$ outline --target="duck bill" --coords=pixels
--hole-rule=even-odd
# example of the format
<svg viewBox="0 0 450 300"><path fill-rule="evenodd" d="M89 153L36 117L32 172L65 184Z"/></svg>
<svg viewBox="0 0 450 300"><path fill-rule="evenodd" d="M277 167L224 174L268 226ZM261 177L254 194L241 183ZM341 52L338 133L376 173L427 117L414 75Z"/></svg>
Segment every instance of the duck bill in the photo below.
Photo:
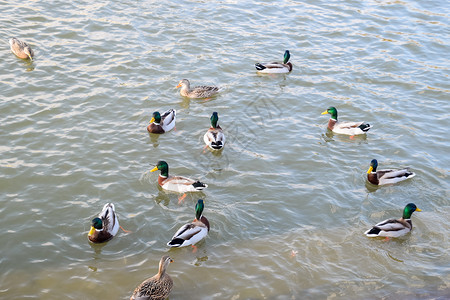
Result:
<svg viewBox="0 0 450 300"><path fill-rule="evenodd" d="M33 59L31 55L28 55L29 58L32 62L33 60Z"/></svg>
<svg viewBox="0 0 450 300"><path fill-rule="evenodd" d="M180 88L181 87L181 83L177 85L176 88Z"/></svg>
<svg viewBox="0 0 450 300"><path fill-rule="evenodd" d="M88 236L92 236L94 234L95 230L95 229L92 225L91 228L88 234Z"/></svg>
<svg viewBox="0 0 450 300"><path fill-rule="evenodd" d="M152 172L159 170L158 169L158 168L156 165L154 168L149 171Z"/></svg>
<svg viewBox="0 0 450 300"><path fill-rule="evenodd" d="M152 123L156 120L154 119L156 118L152 117L149 123L151 124Z"/></svg>
<svg viewBox="0 0 450 300"><path fill-rule="evenodd" d="M325 111L321 113L322 115L327 114L328 114L328 111Z"/></svg>
<svg viewBox="0 0 450 300"><path fill-rule="evenodd" d="M416 207L416 211L421 212L419 211L423 211L421 209L417 208Z"/></svg>
<svg viewBox="0 0 450 300"><path fill-rule="evenodd" d="M369 174L373 171L373 167L371 166L370 165L368 172L367 170L367 174Z"/></svg>

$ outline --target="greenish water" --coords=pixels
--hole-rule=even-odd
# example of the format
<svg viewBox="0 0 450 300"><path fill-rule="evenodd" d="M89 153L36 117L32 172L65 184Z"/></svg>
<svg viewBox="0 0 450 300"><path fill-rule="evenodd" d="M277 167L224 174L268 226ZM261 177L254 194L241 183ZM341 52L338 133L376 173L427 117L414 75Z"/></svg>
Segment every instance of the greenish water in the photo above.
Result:
<svg viewBox="0 0 450 300"><path fill-rule="evenodd" d="M168 253L174 260L168 271L175 283L170 299L440 299L450 298L449 245L449 91L449 3L440 0L432 2L372 1L261 1L257 2L143 1L0 2L0 88L1 92L0 201L0 299L128 299L138 283L155 274L160 257ZM211 223L211 231L195 253L189 248L170 250L165 246L179 226L193 219L197 198L205 199L205 215ZM178 194L161 191L156 184L157 174L148 172L161 158L169 163L171 173L198 179L210 185L203 193L189 194L183 204L178 204ZM399 217L407 202L413 202L423 211L412 214L413 231L405 237L388 241L364 237L363 232L376 223L390 217ZM91 220L108 201L115 204L121 225L132 233L120 233L105 245L90 245L87 236ZM366 172L372 158L378 159L380 169L409 166L418 176L396 185L378 188L366 184ZM365 121L374 126L365 137L350 138L326 132L328 117L320 114L329 106L337 107L341 121ZM178 114L176 130L160 136L150 136L145 129L153 111L174 108ZM216 110L228 140L224 150L217 154L204 149L203 138L212 112ZM175 88L181 78L188 78L193 85L219 85L222 93L208 101L183 99ZM255 62L281 60L285 49L291 50L292 74L272 76L256 75ZM17 59L9 50L8 39L13 35L28 42L36 53L34 63Z"/></svg>

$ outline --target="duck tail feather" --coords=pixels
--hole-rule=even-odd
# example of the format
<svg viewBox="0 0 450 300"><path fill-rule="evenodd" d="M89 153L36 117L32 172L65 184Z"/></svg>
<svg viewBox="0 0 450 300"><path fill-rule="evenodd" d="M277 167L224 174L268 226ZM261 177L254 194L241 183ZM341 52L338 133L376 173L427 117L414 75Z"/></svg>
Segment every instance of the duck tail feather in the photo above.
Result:
<svg viewBox="0 0 450 300"><path fill-rule="evenodd" d="M255 66L257 70L262 70L266 69L266 67L260 63L256 63Z"/></svg>
<svg viewBox="0 0 450 300"><path fill-rule="evenodd" d="M362 125L358 126L363 132L366 132L371 128L373 127L369 124L360 124Z"/></svg>

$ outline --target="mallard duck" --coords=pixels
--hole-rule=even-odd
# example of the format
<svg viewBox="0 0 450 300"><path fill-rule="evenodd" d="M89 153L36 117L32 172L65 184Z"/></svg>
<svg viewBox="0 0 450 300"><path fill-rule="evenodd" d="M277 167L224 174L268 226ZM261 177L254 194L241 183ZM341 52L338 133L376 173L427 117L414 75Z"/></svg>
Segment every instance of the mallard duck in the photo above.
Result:
<svg viewBox="0 0 450 300"><path fill-rule="evenodd" d="M196 217L193 222L183 225L174 235L167 245L171 247L183 247L187 246L194 245L201 240L206 237L210 229L209 221L202 214L204 208L204 204L203 200L199 199L195 207Z"/></svg>
<svg viewBox="0 0 450 300"><path fill-rule="evenodd" d="M284 58L283 63L279 62L265 63L256 63L255 66L257 70L257 72L262 73L288 73L292 71L293 67L291 63L289 61L290 57L290 53L287 49L284 54Z"/></svg>
<svg viewBox="0 0 450 300"><path fill-rule="evenodd" d="M14 37L9 40L10 48L11 46L11 51L18 57L22 59L28 59L32 60L34 56L34 52L29 45L25 42L21 41Z"/></svg>
<svg viewBox="0 0 450 300"><path fill-rule="evenodd" d="M118 219L115 213L115 207L113 203L108 203L104 205L104 206L102 211L97 218L93 218L90 232L89 230L88 236L89 240L94 243L102 243L108 241L114 237L117 233L119 229L119 224Z"/></svg>
<svg viewBox="0 0 450 300"><path fill-rule="evenodd" d="M180 88L181 86L180 94L185 97L192 98L208 98L213 96L218 93L219 89L218 87L212 86L196 86L191 89L190 87L190 83L188 79L182 79L176 87L176 88Z"/></svg>
<svg viewBox="0 0 450 300"><path fill-rule="evenodd" d="M157 274L152 277L147 279L140 284L134 291L129 300L162 300L167 299L173 287L173 281L171 277L166 272L168 265L174 261L168 256L166 255L161 258L159 265L159 270Z"/></svg>
<svg viewBox="0 0 450 300"><path fill-rule="evenodd" d="M404 235L412 230L411 214L415 211L421 211L421 209L417 208L414 203L410 203L405 206L402 218L398 219L388 219L381 222L377 224L370 229L365 232L365 235L369 237L399 237Z"/></svg>
<svg viewBox="0 0 450 300"><path fill-rule="evenodd" d="M381 170L377 171L378 163L376 159L373 159L370 164L369 170L367 172L367 178L369 182L375 185L381 185L392 184L414 177L416 174L412 172L407 168L394 170L395 169Z"/></svg>
<svg viewBox="0 0 450 300"><path fill-rule="evenodd" d="M189 192L193 192L200 191L208 187L208 185L201 182L197 180L197 181L185 177L179 176L169 176L169 167L166 161L159 161L157 164L150 172L154 172L155 171L160 170L160 174L158 178L158 184L164 189L181 193Z"/></svg>
<svg viewBox="0 0 450 300"><path fill-rule="evenodd" d="M334 132L339 134L354 135L358 135L366 133L372 126L368 124L363 124L363 122L338 122L337 115L338 115L336 107L330 107L325 111L321 114L331 114L328 124L328 129Z"/></svg>
<svg viewBox="0 0 450 300"><path fill-rule="evenodd" d="M151 118L150 123L147 127L147 130L151 133L161 134L167 132L171 130L175 127L176 117L176 112L174 109L170 109L166 111L161 115L158 111L157 111L153 113L152 120Z"/></svg>
<svg viewBox="0 0 450 300"><path fill-rule="evenodd" d="M206 133L205 133L203 138L205 143L210 149L215 150L219 150L223 148L226 139L224 134L221 128L217 123L218 123L218 113L214 111L210 118L211 122L211 126Z"/></svg>

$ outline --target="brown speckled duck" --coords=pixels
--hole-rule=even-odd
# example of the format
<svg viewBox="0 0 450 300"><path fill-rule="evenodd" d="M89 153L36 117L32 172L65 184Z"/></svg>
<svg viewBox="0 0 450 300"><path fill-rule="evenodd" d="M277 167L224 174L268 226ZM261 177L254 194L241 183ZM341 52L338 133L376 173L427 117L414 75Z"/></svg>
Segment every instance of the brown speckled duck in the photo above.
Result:
<svg viewBox="0 0 450 300"><path fill-rule="evenodd" d="M165 272L169 264L174 261L167 255L162 257L159 263L159 270L157 274L150 278L142 282L134 291L129 300L162 300L166 299L169 295L173 287L173 281L170 276Z"/></svg>
<svg viewBox="0 0 450 300"><path fill-rule="evenodd" d="M34 56L34 52L29 45L25 42L21 41L14 37L9 40L10 48L11 46L11 51L18 57L22 59L28 59L32 60Z"/></svg>
<svg viewBox="0 0 450 300"><path fill-rule="evenodd" d="M188 79L182 79L176 87L176 88L180 88L181 86L180 94L185 97L192 98L208 98L213 96L219 92L219 88L214 86L196 86L191 89L190 87L190 83Z"/></svg>

